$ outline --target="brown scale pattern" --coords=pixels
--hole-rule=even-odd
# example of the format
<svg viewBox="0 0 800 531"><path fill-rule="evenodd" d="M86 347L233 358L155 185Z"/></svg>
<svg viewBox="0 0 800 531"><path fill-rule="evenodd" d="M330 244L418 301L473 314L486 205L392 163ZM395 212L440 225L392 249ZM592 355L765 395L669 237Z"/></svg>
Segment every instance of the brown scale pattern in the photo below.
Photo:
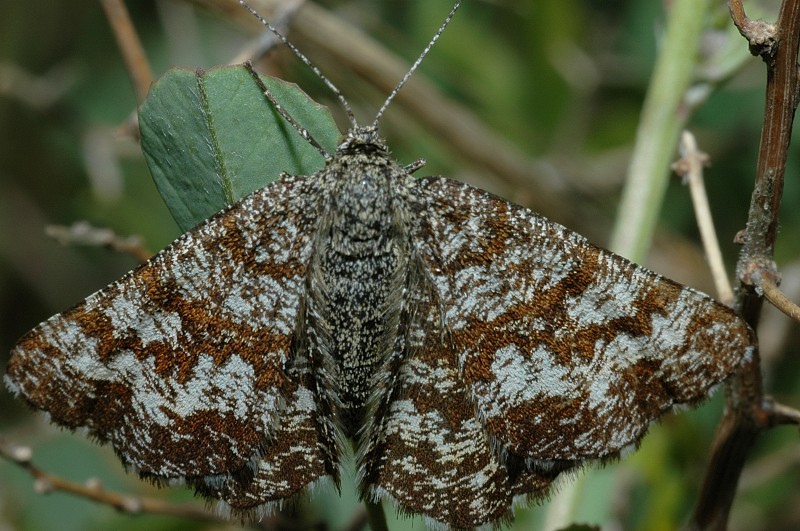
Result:
<svg viewBox="0 0 800 531"><path fill-rule="evenodd" d="M286 263L255 260L256 246L283 245L276 234L265 232L249 244L241 225L257 226L270 216L299 218L313 226L315 213L305 203L312 194L313 181L291 177L244 199L245 207L232 216L223 211L184 236L147 263L67 312L48 320L22 338L12 353L7 376L33 406L50 412L53 420L71 428L85 427L98 440L111 442L123 461L145 475L164 478L206 475L243 468L271 432L288 388L284 368L293 338L277 328L261 327L223 317L220 305L227 295L227 276L244 266L254 278L269 272L286 279L287 293L273 293L278 305L299 304L308 240L295 240L296 251ZM222 275L187 276L221 253L232 250L217 265ZM122 314L137 316L121 328L113 319L130 319ZM211 365L199 367L199 356L207 356ZM186 435L204 443L186 444ZM242 379L247 373L255 375L252 381ZM235 390L243 396L227 396ZM200 384L195 379L211 378Z"/></svg>
<svg viewBox="0 0 800 531"><path fill-rule="evenodd" d="M291 499L310 483L328 475L337 486L339 482L338 458L339 452L331 431L327 431L325 424L329 419L322 418L322 401L310 371L292 375L290 386L287 392L288 402L274 433L264 444L257 459L254 472L247 470L232 474L225 478L210 483L203 478L194 479L190 482L201 496L223 500L235 512L247 514L253 511L269 510L272 504L279 506L282 500ZM313 409L308 409L308 398L314 398Z"/></svg>
<svg viewBox="0 0 800 531"><path fill-rule="evenodd" d="M750 331L733 312L708 298L597 248L581 237L533 213L464 184L437 177L420 181L421 194L426 194L432 202L424 207L429 214L419 228L436 247L426 244L419 248L435 257L435 278L449 315L458 317L449 323L466 382L470 386L490 433L509 451L538 460L576 460L612 457L641 437L651 422L676 403L696 402L735 368L751 347ZM465 303L452 280L462 274L478 282L499 275L514 297L502 289ZM614 310L620 313L597 322L578 321L624 292L631 295L631 302ZM559 395L517 389L536 374L559 381ZM517 351L520 374L497 374L498 353L505 347ZM557 281L545 273L538 283L533 273L555 270L552 260L567 256L570 262ZM604 401L590 397L599 380L605 380ZM490 261L481 256L471 260L476 248L493 255ZM596 300L585 301L580 298L594 289L599 294ZM452 243L453 224L465 233ZM691 338L671 346L668 337ZM593 366L604 367L608 375L595 373ZM676 319L678 313L686 314L684 320Z"/></svg>
<svg viewBox="0 0 800 531"><path fill-rule="evenodd" d="M412 348L397 370L397 379L387 411L377 429L380 433L365 456L363 488L377 498L388 497L396 501L403 510L426 515L437 522L458 528L468 528L510 518L514 496L521 494L538 496L547 491L557 472L548 473L516 468L510 470L492 448L490 438L476 418L474 405L460 378L455 352L440 342L436 324L434 301L423 299L418 292L416 298L422 318L414 325L425 329L425 343Z"/></svg>

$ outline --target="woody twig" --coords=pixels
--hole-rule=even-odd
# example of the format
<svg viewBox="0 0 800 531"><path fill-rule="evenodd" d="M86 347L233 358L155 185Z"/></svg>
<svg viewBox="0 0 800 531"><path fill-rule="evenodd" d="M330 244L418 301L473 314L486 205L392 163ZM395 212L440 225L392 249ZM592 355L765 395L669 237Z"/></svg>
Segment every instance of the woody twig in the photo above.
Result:
<svg viewBox="0 0 800 531"><path fill-rule="evenodd" d="M800 307L785 296L781 291L772 275L762 272L754 278L754 285L762 290L764 297L783 313L795 320L800 322Z"/></svg>
<svg viewBox="0 0 800 531"><path fill-rule="evenodd" d="M746 227L742 239L743 245L737 269L740 280L735 306L754 330L758 325L762 305L761 290L746 280L755 264L771 264L778 226L778 217L788 150L797 102L798 78L797 58L800 45L800 0L784 0L777 21L774 25L748 19L740 0L730 0L729 5L734 23L750 45L751 52L762 57L767 66L766 104L755 184ZM725 529L739 478L747 455L761 432L776 423L775 406L763 394L758 353L754 354L726 386L726 412L718 430L711 457L690 526L694 529Z"/></svg>
<svg viewBox="0 0 800 531"><path fill-rule="evenodd" d="M71 494L103 504L114 508L121 512L133 515L145 513L184 517L202 521L219 522L223 520L196 504L175 504L152 498L135 496L113 492L105 489L97 479L89 479L85 484L75 483L45 472L33 463L33 456L30 448L12 444L4 439L0 438L0 456L18 466L34 478L36 491L43 494L59 491Z"/></svg>
<svg viewBox="0 0 800 531"><path fill-rule="evenodd" d="M55 239L63 245L80 245L102 247L106 247L116 252L130 254L140 262L145 262L154 254L145 247L141 238L137 236L121 237L109 228L101 228L95 227L85 221L77 221L70 226L52 225L47 226L45 230L48 236Z"/></svg>

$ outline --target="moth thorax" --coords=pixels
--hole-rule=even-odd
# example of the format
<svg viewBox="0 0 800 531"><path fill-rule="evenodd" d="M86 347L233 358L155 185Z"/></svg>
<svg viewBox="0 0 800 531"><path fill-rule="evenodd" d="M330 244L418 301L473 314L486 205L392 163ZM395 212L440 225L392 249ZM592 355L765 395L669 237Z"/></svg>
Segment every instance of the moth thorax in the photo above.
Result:
<svg viewBox="0 0 800 531"><path fill-rule="evenodd" d="M332 227L332 237L334 245L338 243L357 249L367 244L371 244L384 239L388 234L388 228L392 226L392 213L391 196L387 180L380 170L385 169L379 166L364 166L360 171L350 173L339 184L334 202L336 203L335 216Z"/></svg>

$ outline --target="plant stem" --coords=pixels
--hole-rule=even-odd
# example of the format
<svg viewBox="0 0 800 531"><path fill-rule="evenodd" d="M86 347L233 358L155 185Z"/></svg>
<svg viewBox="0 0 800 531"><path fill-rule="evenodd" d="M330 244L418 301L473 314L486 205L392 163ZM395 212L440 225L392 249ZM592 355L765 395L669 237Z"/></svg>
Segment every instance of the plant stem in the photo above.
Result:
<svg viewBox="0 0 800 531"><path fill-rule="evenodd" d="M684 97L690 85L695 67L698 47L706 22L711 0L675 0L669 7L666 32L644 104L636 140L610 245L613 251L635 261L642 261L649 247L670 175L670 163L675 156L678 139L688 117L683 105Z"/></svg>
<svg viewBox="0 0 800 531"><path fill-rule="evenodd" d="M388 526L384 509L381 502L365 501L364 502L367 511L369 527L373 531L388 531Z"/></svg>

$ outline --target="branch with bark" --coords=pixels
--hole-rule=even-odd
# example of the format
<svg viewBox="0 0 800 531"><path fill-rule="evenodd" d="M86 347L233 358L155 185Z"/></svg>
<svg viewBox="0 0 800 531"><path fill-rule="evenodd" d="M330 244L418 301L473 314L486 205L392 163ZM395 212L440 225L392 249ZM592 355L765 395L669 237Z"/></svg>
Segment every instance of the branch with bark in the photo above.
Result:
<svg viewBox="0 0 800 531"><path fill-rule="evenodd" d="M764 60L767 70L766 103L755 183L745 230L740 239L743 245L737 267L740 282L735 306L754 331L758 325L762 306L762 293L771 292L770 299L776 299L777 277L773 260L788 151L798 99L798 71L797 58L800 45L800 0L783 0L776 24L751 20L746 15L741 0L730 0L729 7L735 25L748 42L751 52ZM797 426L800 419L794 410L776 403L764 394L759 358L757 354L726 385L726 412L718 429L710 460L690 525L694 529L726 529L739 477L751 448L763 431L775 425L790 424ZM780 306L791 308L783 301L779 301Z"/></svg>

